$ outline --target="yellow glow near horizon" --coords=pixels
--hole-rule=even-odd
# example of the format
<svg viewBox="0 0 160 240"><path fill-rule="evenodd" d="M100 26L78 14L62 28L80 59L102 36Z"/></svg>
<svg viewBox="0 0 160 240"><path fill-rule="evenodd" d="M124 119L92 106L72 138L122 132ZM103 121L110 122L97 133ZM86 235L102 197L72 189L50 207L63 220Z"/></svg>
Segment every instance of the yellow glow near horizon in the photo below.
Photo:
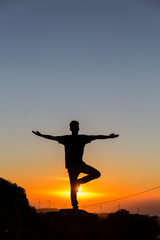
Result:
<svg viewBox="0 0 160 240"><path fill-rule="evenodd" d="M96 197L104 195L104 193L91 192L85 191L83 190L85 189L82 189L81 185L78 189L77 197L78 195L78 197L83 198ZM68 190L66 191L51 191L50 193L51 195L55 195L63 197L68 197L66 198L70 197L70 191Z"/></svg>
<svg viewBox="0 0 160 240"><path fill-rule="evenodd" d="M95 196L94 197L98 196L96 197L100 196L105 195L101 193L87 192L79 192L77 193L78 197L86 198ZM70 191L55 191L50 194L55 195L57 195L63 197L68 197L66 198L70 197Z"/></svg>

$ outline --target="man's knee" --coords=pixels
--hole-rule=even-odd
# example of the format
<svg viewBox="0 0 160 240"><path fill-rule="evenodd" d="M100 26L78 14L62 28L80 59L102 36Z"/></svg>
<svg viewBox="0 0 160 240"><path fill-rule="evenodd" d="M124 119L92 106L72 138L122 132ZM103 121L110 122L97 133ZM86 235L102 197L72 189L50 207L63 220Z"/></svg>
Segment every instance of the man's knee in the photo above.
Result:
<svg viewBox="0 0 160 240"><path fill-rule="evenodd" d="M101 173L97 170L95 173L95 178L99 178L101 175Z"/></svg>

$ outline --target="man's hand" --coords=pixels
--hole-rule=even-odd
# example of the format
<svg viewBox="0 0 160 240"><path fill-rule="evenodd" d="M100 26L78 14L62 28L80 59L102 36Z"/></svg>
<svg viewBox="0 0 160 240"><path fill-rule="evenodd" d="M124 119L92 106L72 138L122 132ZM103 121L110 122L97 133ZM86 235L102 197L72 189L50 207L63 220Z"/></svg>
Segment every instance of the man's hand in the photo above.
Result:
<svg viewBox="0 0 160 240"><path fill-rule="evenodd" d="M111 134L107 137L111 138L115 138L119 137L119 135L114 133Z"/></svg>
<svg viewBox="0 0 160 240"><path fill-rule="evenodd" d="M37 131L33 131L31 132L38 136L42 136L43 135L39 132Z"/></svg>

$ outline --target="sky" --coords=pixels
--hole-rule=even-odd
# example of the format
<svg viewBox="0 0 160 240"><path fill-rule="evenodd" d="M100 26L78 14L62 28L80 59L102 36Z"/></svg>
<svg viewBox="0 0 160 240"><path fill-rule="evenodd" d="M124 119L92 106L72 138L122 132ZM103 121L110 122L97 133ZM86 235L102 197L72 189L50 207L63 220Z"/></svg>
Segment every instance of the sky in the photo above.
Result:
<svg viewBox="0 0 160 240"><path fill-rule="evenodd" d="M16 183L24 188L31 205L38 207L45 207L49 206L59 208L70 207L68 174L65 168L63 146L55 142L40 138L32 134L32 130L37 130L45 134L57 136L69 134L69 122L74 119L80 121L80 134L105 134L116 133L120 135L118 139L97 140L86 146L84 156L84 161L96 168L102 173L101 178L82 186L79 196L80 207L128 196L160 185L160 154L159 149L160 123L160 29L160 4L158 0L91 0L53 0L26 0L5 1L0 2L0 27L1 31L0 44L0 107L1 122L0 127L0 142L1 148L0 155L1 177ZM160 214L160 208L158 204L160 197L160 188L139 196L110 204L103 205L103 211L113 211L120 207L135 211L140 208L143 213ZM89 211L101 211L98 205L88 210Z"/></svg>

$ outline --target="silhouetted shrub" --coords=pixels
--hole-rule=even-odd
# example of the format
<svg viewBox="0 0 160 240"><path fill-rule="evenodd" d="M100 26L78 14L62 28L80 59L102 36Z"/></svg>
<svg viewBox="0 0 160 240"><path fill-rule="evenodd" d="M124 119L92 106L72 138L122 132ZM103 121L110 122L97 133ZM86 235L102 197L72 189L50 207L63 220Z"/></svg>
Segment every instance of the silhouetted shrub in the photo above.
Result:
<svg viewBox="0 0 160 240"><path fill-rule="evenodd" d="M24 189L20 187L16 184L2 178L0 178L0 239L14 239L14 235L16 240L19 239L19 233L21 236L24 235L26 236L22 238L25 240L27 235L27 231L30 232L36 227L37 223L37 217L36 210L33 208L29 206L29 203Z"/></svg>

